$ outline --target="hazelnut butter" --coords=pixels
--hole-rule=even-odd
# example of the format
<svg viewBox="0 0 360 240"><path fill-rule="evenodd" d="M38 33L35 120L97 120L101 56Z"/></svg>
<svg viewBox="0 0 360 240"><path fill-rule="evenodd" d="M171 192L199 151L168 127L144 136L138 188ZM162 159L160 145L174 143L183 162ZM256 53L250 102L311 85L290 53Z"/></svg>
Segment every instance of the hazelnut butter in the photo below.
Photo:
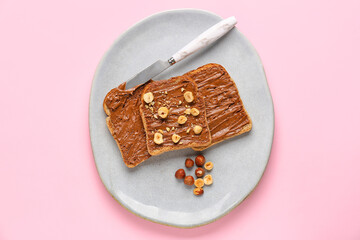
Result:
<svg viewBox="0 0 360 240"><path fill-rule="evenodd" d="M157 155L167 151L191 147L197 147L206 146L211 143L210 133L206 119L205 102L203 96L199 93L195 82L187 76L180 76L165 80L153 81L146 86L142 94L140 110L147 137L147 142L148 150L151 155ZM193 108L193 114L190 113Z"/></svg>
<svg viewBox="0 0 360 240"><path fill-rule="evenodd" d="M106 96L104 100L104 109L108 116L107 123L109 129L116 142L117 143L122 155L124 163L129 167L134 167L152 156L147 152L146 140L146 136L139 110L139 107L141 103L141 99L140 97L143 90L149 82L146 83L127 90L125 90L125 83L116 88L112 89Z"/></svg>

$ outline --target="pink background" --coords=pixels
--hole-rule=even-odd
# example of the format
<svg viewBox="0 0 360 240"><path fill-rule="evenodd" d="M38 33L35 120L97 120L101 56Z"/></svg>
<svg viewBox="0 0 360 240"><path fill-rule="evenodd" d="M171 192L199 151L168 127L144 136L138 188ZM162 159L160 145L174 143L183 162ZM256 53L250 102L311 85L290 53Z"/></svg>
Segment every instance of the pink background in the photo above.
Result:
<svg viewBox="0 0 360 240"><path fill-rule="evenodd" d="M197 1L190 0L172 1L146 1L133 0L123 3L119 1L76 1L72 0L52 1L40 0L24 1L0 0L0 104L1 108L0 143L0 239L177 239L181 238L198 239L360 239L360 59L360 2L356 0L309 0ZM96 170L91 150L88 127L88 107L91 82L96 67L104 53L119 35L139 20L159 11L176 8L200 8L214 12L225 18L234 15L238 20L238 27L256 47L263 61L275 105L276 127L273 148L268 167L261 182L248 199L228 215L212 224L194 229L178 229L149 222L132 214L120 206L107 192L101 182Z"/></svg>

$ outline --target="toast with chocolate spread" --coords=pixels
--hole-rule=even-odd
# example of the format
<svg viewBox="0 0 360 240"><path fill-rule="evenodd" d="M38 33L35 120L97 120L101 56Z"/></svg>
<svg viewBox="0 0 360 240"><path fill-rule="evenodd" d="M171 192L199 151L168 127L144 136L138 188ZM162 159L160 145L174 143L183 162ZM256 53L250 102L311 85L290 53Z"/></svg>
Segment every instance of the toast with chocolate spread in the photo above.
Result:
<svg viewBox="0 0 360 240"><path fill-rule="evenodd" d="M252 127L252 121L244 106L235 83L223 66L214 63L210 63L200 67L185 74L187 76L193 79L196 83L199 91L204 97L206 105L206 112L207 120L211 134L212 143L204 147L193 147L194 150L201 151L215 144L250 131Z"/></svg>
<svg viewBox="0 0 360 240"><path fill-rule="evenodd" d="M120 86L111 90L106 96L103 103L103 107L107 115L106 122L109 130L117 144L122 156L124 162L127 167L132 168L136 166L150 157L151 157L147 149L146 140L146 136L139 110L139 108L141 101L140 97L143 90L150 82L146 83L127 90L125 90L126 83L121 84Z"/></svg>
<svg viewBox="0 0 360 240"><path fill-rule="evenodd" d="M148 152L152 155L158 155L164 152L192 147L205 147L211 143L211 137L208 124L206 118L206 110L204 98L198 91L197 86L193 80L187 76L179 76L164 80L154 81L148 84L143 90L141 99L140 112L145 130L146 134L146 139Z"/></svg>

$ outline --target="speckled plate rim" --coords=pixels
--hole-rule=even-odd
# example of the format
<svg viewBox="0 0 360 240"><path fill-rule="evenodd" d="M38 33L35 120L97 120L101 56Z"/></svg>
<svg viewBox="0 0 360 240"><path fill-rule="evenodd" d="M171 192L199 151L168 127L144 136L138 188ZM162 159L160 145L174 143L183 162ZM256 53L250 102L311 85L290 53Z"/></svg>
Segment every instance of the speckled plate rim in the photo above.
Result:
<svg viewBox="0 0 360 240"><path fill-rule="evenodd" d="M90 94L89 101L89 110L88 114L89 132L93 156L96 168L99 176L105 188L112 197L114 199L124 208L128 211L137 216L148 221L168 226L185 229L194 228L206 225L212 223L228 214L238 206L255 190L262 178L267 167L271 153L274 135L275 123L275 115L273 102L271 92L268 83L263 65L260 57L256 50L249 40L243 35L242 37L246 40L253 51L259 59L261 64L264 77L266 81L266 90L270 97L270 102L272 113L272 121L273 123L271 135L271 140L270 147L267 153L267 160L266 164L258 181L254 187L247 195L225 211L217 217L201 223L187 226L182 226L170 224L162 221L157 221L154 219L145 216L139 213L134 212L130 209L123 203L114 196L106 186L102 178L95 160L94 148L92 140L91 135L92 130L90 122L90 105L93 94L94 88L94 80L95 80L99 70L110 51L116 44L119 41L133 28L147 21L156 16L163 14L174 13L184 11L190 11L209 14L214 15L220 18L220 16L212 12L200 9L190 8L183 8L179 9L175 9L158 12L151 15L139 21L131 26L125 31L117 38L113 42L110 47L106 50L98 64L95 70L94 76L93 76Z"/></svg>

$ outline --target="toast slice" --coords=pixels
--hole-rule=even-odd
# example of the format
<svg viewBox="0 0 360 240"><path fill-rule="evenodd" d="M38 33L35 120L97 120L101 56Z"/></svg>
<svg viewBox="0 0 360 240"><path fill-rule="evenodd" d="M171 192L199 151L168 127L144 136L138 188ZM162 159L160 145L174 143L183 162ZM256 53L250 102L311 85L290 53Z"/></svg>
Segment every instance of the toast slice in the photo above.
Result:
<svg viewBox="0 0 360 240"><path fill-rule="evenodd" d="M145 129L143 127L142 120L140 115L139 108L141 101L140 97L143 90L150 82L146 83L127 90L125 90L126 83L121 84L120 86L111 90L106 96L103 103L104 112L109 116L106 119L107 126L117 144L122 156L124 162L127 167L132 168L151 157L147 150Z"/></svg>
<svg viewBox="0 0 360 240"><path fill-rule="evenodd" d="M199 93L195 82L190 78L186 76L178 76L166 80L154 81L148 84L143 91L141 99L140 111L146 134L146 139L148 152L152 155L158 155L164 152L192 147L203 147L211 144L211 137L206 117L205 102L203 96Z"/></svg>
<svg viewBox="0 0 360 240"><path fill-rule="evenodd" d="M204 147L193 147L194 150L199 151L203 150L215 144L225 140L242 134L251 130L252 126L252 121L244 106L235 83L224 67L218 64L210 63L189 72L184 75L193 79L197 84L199 92L204 96L206 104L206 114L212 140L211 144Z"/></svg>

